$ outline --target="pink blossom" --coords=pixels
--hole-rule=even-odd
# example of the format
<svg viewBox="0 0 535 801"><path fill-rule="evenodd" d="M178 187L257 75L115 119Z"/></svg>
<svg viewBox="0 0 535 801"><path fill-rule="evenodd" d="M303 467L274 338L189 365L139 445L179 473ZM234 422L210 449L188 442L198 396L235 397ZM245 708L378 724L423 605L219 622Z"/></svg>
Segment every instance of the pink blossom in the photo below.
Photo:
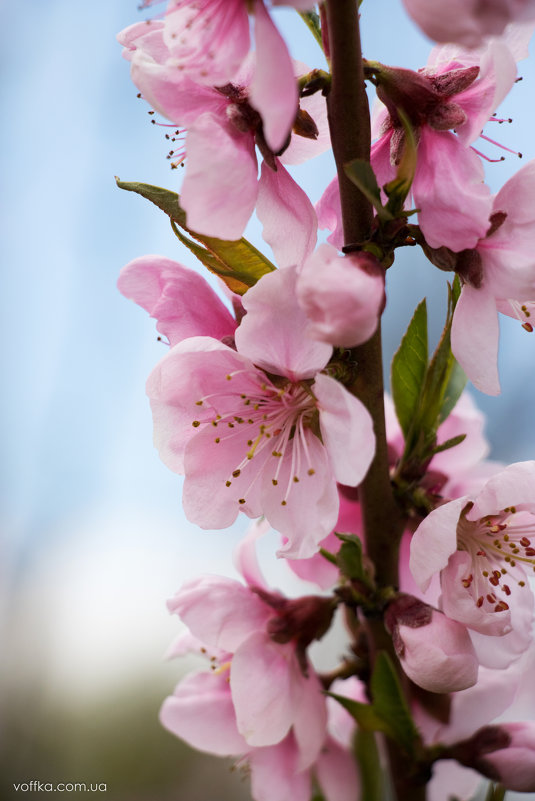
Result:
<svg viewBox="0 0 535 801"><path fill-rule="evenodd" d="M535 3L531 0L467 0L452 0L447 4L437 0L403 0L406 10L427 36L439 42L454 42L469 47L478 46L487 36L497 36L503 33L506 26L511 22L535 19Z"/></svg>
<svg viewBox="0 0 535 801"><path fill-rule="evenodd" d="M313 776L318 781L326 801L353 801L359 788L359 779L349 743L341 745L338 739L327 733L315 763L303 768L300 744L292 730L280 742L270 746L253 747L246 743L237 730L229 681L217 669L212 673L203 673L188 677L177 686L175 693L164 702L160 717L165 727L199 750L218 755L239 757L237 764L248 763L251 775L251 793L255 801L310 801ZM332 713L329 709L329 726L331 726ZM318 721L310 721L317 730Z"/></svg>
<svg viewBox="0 0 535 801"><path fill-rule="evenodd" d="M385 303L384 288L384 271L373 255L364 252L340 257L333 246L325 244L319 247L304 263L297 282L297 298L309 321L306 333L313 338L336 346L353 347L367 341L376 330L380 314Z"/></svg>
<svg viewBox="0 0 535 801"><path fill-rule="evenodd" d="M268 748L252 750L248 756L251 772L252 795L255 801L309 801L311 794L311 778L315 777L326 801L353 801L359 794L360 782L352 752L352 739L356 723L338 702L328 697L327 702L328 715L327 735L316 762L309 770L298 772L298 748L292 734L279 744ZM364 688L355 678L344 682L336 681L330 689L340 695L365 701Z"/></svg>
<svg viewBox="0 0 535 801"><path fill-rule="evenodd" d="M385 624L393 638L393 643L402 668L412 681L429 692L440 693L454 692L465 689L476 683L479 665L475 651L465 626L449 618L438 610L409 595L401 594L390 603L385 614Z"/></svg>
<svg viewBox="0 0 535 801"><path fill-rule="evenodd" d="M166 22L154 21L149 25L141 23L128 28L119 35L120 42L125 46L124 55L131 63L132 80L155 110L172 121L178 130L168 136L172 144L179 143L168 153L173 165L186 164L186 171L181 194L181 203L186 212L189 227L200 233L232 240L240 237L255 207L258 193L256 144L272 170L285 171L277 154L287 163L297 163L323 151L329 144L324 100L318 97L304 98L299 115L308 114L308 108L315 117L307 116L308 128L301 126L298 137L307 143L296 148L291 146L296 135L290 135L298 110L295 81L291 62L292 109L289 115L277 84L277 101L266 92L250 56L244 60L232 80L217 86L196 83L179 69L166 40ZM258 18L270 20L262 3L258 2ZM272 68L269 76L279 79ZM295 193L303 192L296 186ZM293 181L288 175L286 182Z"/></svg>
<svg viewBox="0 0 535 801"><path fill-rule="evenodd" d="M249 13L253 18L256 47L254 79L251 88L251 103L264 117L266 140L277 151L287 138L294 120L298 101L292 63L286 45L266 9L263 0L179 0L170 0L163 23L163 41L168 49L168 63L183 74L197 83L209 85L223 85L232 81L243 65L250 52L251 45L249 23ZM284 3L301 9L313 7L313 3L297 0Z"/></svg>
<svg viewBox="0 0 535 801"><path fill-rule="evenodd" d="M354 486L361 482L372 460L375 443L371 418L364 406L334 379L322 372L331 357L332 347L301 336L306 320L295 299L296 269L291 267L265 275L242 299L247 313L235 333L236 351L209 337L193 337L178 344L162 359L148 379L147 390L153 410L155 443L164 462L172 469L185 475L183 500L186 517L204 528L223 528L231 525L240 510L252 518L264 514L271 525L290 540L283 553L296 558L311 556L336 523L339 505L336 481Z"/></svg>
<svg viewBox="0 0 535 801"><path fill-rule="evenodd" d="M237 567L244 576L246 584L227 578L207 575L188 581L167 604L171 612L178 614L188 629L187 643L209 655L214 677L224 677L230 693L224 692L218 704L221 716L221 726L234 733L230 741L237 744L238 752L248 751L250 747L261 748L279 743L292 731L298 751L297 770L302 771L316 760L325 738L326 708L320 684L306 655L306 649L312 640L321 638L329 626L335 607L330 599L311 596L290 600L268 588L260 572L254 551L257 532L254 528L236 552ZM205 679L192 680L194 687L179 685L174 697L163 704L164 723L180 718L174 726L175 733L190 739L195 735L197 725L204 726L203 718L211 714L208 708L186 724L181 709L185 698L189 704L199 685L212 683ZM217 681L211 685L215 692L222 693L221 683ZM174 654L184 652L174 644ZM208 751L219 742L211 742ZM233 728L234 717L238 736Z"/></svg>
<svg viewBox="0 0 535 801"><path fill-rule="evenodd" d="M499 332L498 310L520 320L525 329L532 331L531 316L535 307L535 220L532 199L535 188L535 161L531 161L513 176L495 196L488 234L478 242L474 252L467 254L465 261L468 265L461 296L456 307L452 328L452 350L473 384L482 391L494 395L500 392L497 363Z"/></svg>
<svg viewBox="0 0 535 801"><path fill-rule="evenodd" d="M531 539L535 533L535 462L521 462L509 466L489 480L475 497L462 497L438 507L427 516L417 529L411 542L410 569L418 585L425 591L434 575L440 572L442 592L442 609L447 616L464 624L474 632L473 638L481 661L491 666L513 660L527 648L532 637L533 597L527 583L525 570L532 571L535 566L535 552ZM499 644L489 641L489 636L500 638Z"/></svg>
<svg viewBox="0 0 535 801"><path fill-rule="evenodd" d="M483 182L484 174L481 161L470 147L515 82L516 70L515 56L506 43L493 40L474 54L457 48L434 48L427 67L417 73L386 67L378 76L378 95L387 107L384 113L377 115L373 125L379 137L372 149L372 163L381 185L394 176L404 139L404 134L397 115L397 108L401 108L409 119L418 141L418 160L412 188L413 203L419 210L419 224L430 247L447 246L455 252L474 247L479 239L486 235L492 203L489 190Z"/></svg>
<svg viewBox="0 0 535 801"><path fill-rule="evenodd" d="M157 329L168 341L171 346L190 336L209 336L219 340L233 336L237 323L214 291L200 275L178 263L164 257L150 255L136 258L122 269L118 281L118 287L124 296L133 300L157 320Z"/></svg>
<svg viewBox="0 0 535 801"><path fill-rule="evenodd" d="M343 249L344 243L344 238L338 177L336 176L329 184L316 205L316 211L318 219L318 224L321 229L329 229L331 233L328 238L328 242L339 250Z"/></svg>
<svg viewBox="0 0 535 801"><path fill-rule="evenodd" d="M405 134L396 109L402 109L411 125L418 145L417 166L412 187L412 203L420 210L418 220L429 246L436 248L444 245L457 252L474 247L487 231L492 202L489 189L485 184L482 163L472 145L480 135L486 122L494 117L495 110L510 90L516 79L516 60L526 56L524 31L513 29L504 41L492 40L476 51L467 51L457 47L437 47L432 51L427 67L418 72L371 63L378 86L378 97L386 106L374 112L372 130L375 140L371 152L371 162L380 187L394 178L403 147ZM337 247L341 247L341 222L337 182L336 178L329 186L317 207L320 226L334 231L329 240Z"/></svg>

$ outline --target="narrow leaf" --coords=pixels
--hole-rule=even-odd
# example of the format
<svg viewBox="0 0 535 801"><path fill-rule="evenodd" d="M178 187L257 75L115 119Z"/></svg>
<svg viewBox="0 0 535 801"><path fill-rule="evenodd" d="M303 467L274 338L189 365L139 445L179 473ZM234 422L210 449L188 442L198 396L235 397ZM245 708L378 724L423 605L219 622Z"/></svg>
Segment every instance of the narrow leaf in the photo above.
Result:
<svg viewBox="0 0 535 801"><path fill-rule="evenodd" d="M425 434L424 440L427 447L434 442L437 428L454 407L464 387L463 380L463 373L455 371L455 376L452 378L456 362L451 350L451 327L456 300L455 291L448 283L448 311L444 328L439 342L428 367L423 394L421 426ZM450 393L446 399L447 389Z"/></svg>
<svg viewBox="0 0 535 801"><path fill-rule="evenodd" d="M403 693L395 668L386 652L382 651L377 655L375 667L371 679L371 692L373 700L373 708L376 714L385 721L387 721L395 739L408 753L413 753L419 735L410 713L409 707Z"/></svg>
<svg viewBox="0 0 535 801"><path fill-rule="evenodd" d="M406 438L417 412L426 376L428 353L427 322L427 311L425 298L416 309L398 350L392 359L391 374L391 387L396 413L403 432Z"/></svg>
<svg viewBox="0 0 535 801"><path fill-rule="evenodd" d="M461 434L447 440L441 444L433 448L432 455L434 455L441 452L456 446L462 442L466 439L466 434Z"/></svg>
<svg viewBox="0 0 535 801"><path fill-rule="evenodd" d="M168 215L173 223L175 232L180 239L208 269L220 276L232 291L242 294L265 274L272 271L276 268L266 257L244 238L234 241L227 241L199 234L191 230L186 223L186 212L181 208L179 194L163 188L136 182L123 182L116 178L118 188L136 193L149 200ZM196 245L177 231L177 225L201 245Z"/></svg>
<svg viewBox="0 0 535 801"><path fill-rule="evenodd" d="M460 397L465 387L467 380L466 375L461 367L452 355L452 362L449 380L446 386L439 415L439 423L443 423L452 411Z"/></svg>
<svg viewBox="0 0 535 801"><path fill-rule="evenodd" d="M308 12L298 12L301 17L313 35L322 50L324 49L321 31L320 17L316 11L310 11Z"/></svg>
<svg viewBox="0 0 535 801"><path fill-rule="evenodd" d="M335 699L344 707L363 730L368 731L381 731L393 737L393 731L389 724L388 720L377 714L372 705L361 703L343 696L332 693L325 693L329 696Z"/></svg>
<svg viewBox="0 0 535 801"><path fill-rule="evenodd" d="M374 733L357 728L355 735L354 749L358 764L361 782L361 798L367 801L383 801L383 785L384 773L381 763Z"/></svg>
<svg viewBox="0 0 535 801"><path fill-rule="evenodd" d="M369 162L360 159L356 159L344 165L344 171L349 178L358 188L374 207L379 218L386 221L394 219L392 214L382 204L380 191L375 174Z"/></svg>

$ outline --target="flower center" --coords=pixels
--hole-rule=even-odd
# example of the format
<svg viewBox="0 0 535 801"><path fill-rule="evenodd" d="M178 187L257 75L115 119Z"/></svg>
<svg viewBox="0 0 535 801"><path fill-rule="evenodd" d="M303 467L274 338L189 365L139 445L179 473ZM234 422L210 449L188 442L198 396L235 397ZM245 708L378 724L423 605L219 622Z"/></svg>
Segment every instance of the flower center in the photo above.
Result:
<svg viewBox="0 0 535 801"><path fill-rule="evenodd" d="M535 572L535 535L535 523L534 516L527 512L517 512L516 507L508 507L497 515L487 516L476 521L467 520L463 513L457 527L458 548L469 553L472 561L472 572L462 577L461 581L465 589L469 588L478 607L484 607L486 611L502 611L510 609L506 599L511 595L510 581L515 581L520 588L526 586L526 576L524 569L529 566Z"/></svg>
<svg viewBox="0 0 535 801"><path fill-rule="evenodd" d="M315 398L306 382L294 383L287 381L279 388L266 378L259 375L257 381L239 382L238 395L230 386L228 394L220 392L205 396L195 403L205 413L191 423L194 428L210 426L214 428L214 443L219 446L226 446L244 453L224 482L227 488L232 487L235 480L247 471L251 475L248 487L238 501L243 506L246 502L246 496L260 475L268 471L273 486L277 487L284 476L287 484L280 504L286 506L293 486L299 482L303 476L312 476L315 472L307 443L306 429L314 426L317 415ZM251 370L239 370L227 375L226 380L231 382L242 374L252 379ZM254 459L260 469L251 468ZM247 440L242 436L247 429Z"/></svg>

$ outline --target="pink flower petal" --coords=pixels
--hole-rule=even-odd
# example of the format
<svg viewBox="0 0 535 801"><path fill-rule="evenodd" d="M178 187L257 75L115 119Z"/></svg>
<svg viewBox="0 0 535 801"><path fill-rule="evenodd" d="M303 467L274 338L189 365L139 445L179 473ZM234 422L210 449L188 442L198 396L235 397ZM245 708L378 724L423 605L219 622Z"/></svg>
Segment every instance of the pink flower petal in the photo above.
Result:
<svg viewBox="0 0 535 801"><path fill-rule="evenodd" d="M256 551L256 543L257 539L267 533L270 529L268 522L263 518L252 523L249 531L245 538L241 541L235 549L233 554L235 566L250 587L257 587L267 590L269 589L261 572Z"/></svg>
<svg viewBox="0 0 535 801"><path fill-rule="evenodd" d="M278 265L282 268L294 265L300 266L315 247L317 236L317 220L315 211L307 195L293 179L280 162L277 162L277 171L272 170L263 161L256 212L263 227L262 237L271 247Z"/></svg>
<svg viewBox="0 0 535 801"><path fill-rule="evenodd" d="M525 461L510 465L489 480L477 497L472 508L467 514L468 520L476 520L489 515L497 514L507 507L514 507L519 511L523 510L535 512L535 461Z"/></svg>
<svg viewBox="0 0 535 801"><path fill-rule="evenodd" d="M471 48L477 46L487 37L491 35L496 36L502 34L508 23L516 20L521 21L535 18L535 6L531 0L499 0L452 0L446 5L440 0L403 0L406 9L427 36L439 42L454 42Z"/></svg>
<svg viewBox="0 0 535 801"><path fill-rule="evenodd" d="M225 84L233 78L250 49L249 22L246 4L241 0L225 0L215 3L211 0L170 4L165 19L165 40L175 60L179 62L181 71L191 77L196 83L220 86Z"/></svg>
<svg viewBox="0 0 535 801"><path fill-rule="evenodd" d="M244 306L248 313L242 321L236 332L236 344L239 351L260 367L278 375L283 375L295 381L312 377L326 365L332 353L332 346L302 337L303 330L306 324L306 316L297 303L295 286L297 275L295 266L265 274L243 297Z"/></svg>
<svg viewBox="0 0 535 801"><path fill-rule="evenodd" d="M451 798L472 799L476 790L481 784L481 774L473 770L465 768L452 760L443 760L434 764L432 777L428 787L428 795L429 801L451 801Z"/></svg>
<svg viewBox="0 0 535 801"><path fill-rule="evenodd" d="M301 692L296 715L293 726L293 730L299 751L298 771L303 770L311 766L317 759L324 743L326 735L327 714L326 701L322 687L315 673L311 669L308 678L301 677Z"/></svg>
<svg viewBox="0 0 535 801"><path fill-rule="evenodd" d="M248 750L247 744L237 729L233 705L226 676L207 673L200 673L186 678L176 687L175 694L165 700L160 713L160 720L163 726L177 736L183 739L193 748L220 756L232 756L242 754Z"/></svg>
<svg viewBox="0 0 535 801"><path fill-rule="evenodd" d="M371 416L362 403L345 389L343 385L326 375L318 374L312 388L319 404L320 416L320 427L323 439L333 466L334 473L337 481L350 486L357 486L366 474L375 452L375 438Z"/></svg>
<svg viewBox="0 0 535 801"><path fill-rule="evenodd" d="M167 604L169 611L178 615L194 635L206 644L233 653L252 634L258 631L264 632L267 621L273 614L272 610L245 586L234 580L224 577L205 575L186 582L183 586Z"/></svg>
<svg viewBox="0 0 535 801"><path fill-rule="evenodd" d="M341 212L341 202L340 198L338 177L335 177L327 187L321 198L316 205L316 211L318 218L318 224L321 229L328 229L332 232L327 241L340 251L344 244L344 236Z"/></svg>
<svg viewBox="0 0 535 801"><path fill-rule="evenodd" d="M478 79L466 90L455 95L455 102L467 113L467 121L459 127L457 132L461 141L466 145L475 141L479 136L484 126L514 85L517 75L516 62L510 50L504 42L497 40L491 40L480 55L466 58L461 57L461 63L466 66L474 61L480 68Z"/></svg>
<svg viewBox="0 0 535 801"><path fill-rule="evenodd" d="M311 796L311 780L309 771L298 772L297 767L298 751L293 735L289 734L283 741L276 745L252 750L249 757L249 762L251 770L251 791L254 801L309 801Z"/></svg>
<svg viewBox="0 0 535 801"><path fill-rule="evenodd" d="M192 423L196 418L199 410L196 402L211 391L219 388L223 391L226 381L225 376L233 371L244 367L244 360L234 351L213 338L205 337L189 338L174 346L156 366L147 380L146 392L151 402L154 427L154 444L159 451L160 457L171 470L180 473L184 473L184 451L189 440L197 433ZM204 370L199 369L205 362L207 354L217 350L217 355L212 354L209 358L209 367Z"/></svg>
<svg viewBox="0 0 535 801"><path fill-rule="evenodd" d="M127 60L132 60L132 54L139 49L156 62L160 63L165 61L169 55L168 49L163 39L164 21L155 20L149 25L145 22L141 22L135 23L122 30L117 36L117 40L125 49L122 55Z"/></svg>
<svg viewBox="0 0 535 801"><path fill-rule="evenodd" d="M250 636L239 648L232 659L230 684L237 722L238 729L249 745L257 747L276 744L286 736L296 716L300 694L299 679L299 671L293 645L279 645L270 640L266 633L257 633Z"/></svg>
<svg viewBox="0 0 535 801"><path fill-rule="evenodd" d="M410 558L410 570L418 586L425 592L434 574L445 568L451 555L456 552L457 544L457 525L462 511L469 498L463 497L450 502L438 507L427 516L416 530L411 541Z"/></svg>
<svg viewBox="0 0 535 801"><path fill-rule="evenodd" d="M476 388L487 394L496 395L500 393L497 363L499 332L498 316L494 299L491 293L483 287L478 290L466 284L463 288L454 313L451 334L451 345L453 354Z"/></svg>
<svg viewBox="0 0 535 801"><path fill-rule="evenodd" d="M301 579L315 584L323 590L331 589L338 580L339 576L339 569L319 553L308 558L302 559L295 559L287 558L287 562L290 569ZM319 542L319 547L324 548L329 551L336 553L340 547L340 542L332 532L324 539ZM283 544L287 542L286 538Z"/></svg>
<svg viewBox="0 0 535 801"><path fill-rule="evenodd" d="M329 739L319 755L316 767L317 777L326 801L353 801L359 797L360 787L360 780L354 758L350 750L346 750L333 740Z"/></svg>
<svg viewBox="0 0 535 801"><path fill-rule="evenodd" d="M447 131L437 132L426 126L422 128L418 152L418 162L412 189L415 206L420 209L418 217L420 226L429 245L435 248L445 245L456 252L475 247L480 239L484 237L488 229L492 203L489 189L484 183L483 166L475 153L461 144L455 135Z"/></svg>
<svg viewBox="0 0 535 801"><path fill-rule="evenodd" d="M265 8L263 0L258 0L255 4L255 35L257 63L254 77L250 87L249 100L252 106L258 110L262 117L265 139L275 154L283 147L291 131L298 108L298 94L293 65L285 43Z"/></svg>
<svg viewBox="0 0 535 801"><path fill-rule="evenodd" d="M236 240L240 238L255 207L257 196L257 166L253 139L247 134L241 134L233 131L212 114L203 114L189 129L187 139L187 167L181 194L181 203L187 214L188 227L199 233L227 240Z"/></svg>
<svg viewBox="0 0 535 801"><path fill-rule="evenodd" d="M122 269L118 281L118 287L124 296L133 300L157 320L157 330L169 339L169 344L173 345L188 337L197 336L209 336L219 339L233 335L237 323L207 282L197 273L171 260L161 256L143 256L133 260Z"/></svg>
<svg viewBox="0 0 535 801"><path fill-rule="evenodd" d="M503 670L519 659L527 650L532 643L534 636L533 623L534 598L529 586L520 587L514 580L509 583L510 595L508 599L510 608L512 631L498 638L489 637L476 631L471 632L472 639L480 664L498 670Z"/></svg>

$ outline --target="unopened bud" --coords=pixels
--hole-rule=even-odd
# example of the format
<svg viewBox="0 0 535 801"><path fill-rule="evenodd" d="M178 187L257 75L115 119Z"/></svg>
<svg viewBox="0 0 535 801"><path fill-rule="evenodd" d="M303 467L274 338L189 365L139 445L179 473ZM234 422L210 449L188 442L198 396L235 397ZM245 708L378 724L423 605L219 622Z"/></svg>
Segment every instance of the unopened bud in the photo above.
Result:
<svg viewBox="0 0 535 801"><path fill-rule="evenodd" d="M373 255L363 252L340 256L334 247L324 244L319 247L306 261L298 278L297 285L298 302L309 320L308 334L313 338L336 346L353 347L366 341L372 336L377 327L379 316L384 305L384 271Z"/></svg>
<svg viewBox="0 0 535 801"><path fill-rule="evenodd" d="M469 739L457 744L448 750L448 755L455 758L464 765L477 770L485 776L503 785L506 789L521 792L535 792L535 722L529 721L487 726L480 729Z"/></svg>
<svg viewBox="0 0 535 801"><path fill-rule="evenodd" d="M479 664L469 635L465 626L448 618L442 612L409 595L401 594L390 603L385 614L385 624L392 636L394 646L404 672L416 684L429 692L440 693L454 692L468 688L476 683Z"/></svg>

